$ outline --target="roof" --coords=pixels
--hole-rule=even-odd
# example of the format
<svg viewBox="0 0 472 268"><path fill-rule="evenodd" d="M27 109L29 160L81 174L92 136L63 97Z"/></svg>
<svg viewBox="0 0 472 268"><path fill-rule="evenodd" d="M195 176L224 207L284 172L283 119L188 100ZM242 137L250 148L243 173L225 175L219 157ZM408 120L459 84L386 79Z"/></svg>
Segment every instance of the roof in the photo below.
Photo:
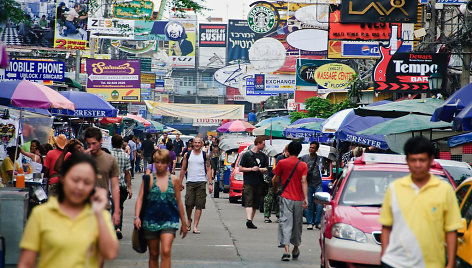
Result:
<svg viewBox="0 0 472 268"><path fill-rule="evenodd" d="M435 161L439 163L441 166L454 167L460 167L472 169L470 165L468 163L464 162L451 160L439 159L435 159Z"/></svg>
<svg viewBox="0 0 472 268"><path fill-rule="evenodd" d="M359 171L380 171L401 172L408 172L409 174L409 169L407 165L403 164L383 164L385 163L377 164L360 164L354 163L354 170ZM440 169L434 167L430 169L430 172L435 175L445 175L444 171Z"/></svg>

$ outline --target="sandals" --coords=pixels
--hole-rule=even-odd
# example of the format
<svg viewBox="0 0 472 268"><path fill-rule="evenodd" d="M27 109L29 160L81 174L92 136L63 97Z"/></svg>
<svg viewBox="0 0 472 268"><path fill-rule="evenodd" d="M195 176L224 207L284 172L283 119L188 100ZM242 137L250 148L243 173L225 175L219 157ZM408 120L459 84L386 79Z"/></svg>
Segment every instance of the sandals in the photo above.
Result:
<svg viewBox="0 0 472 268"><path fill-rule="evenodd" d="M188 225L187 223L187 231L190 231L191 230L191 226L192 222L191 220Z"/></svg>
<svg viewBox="0 0 472 268"><path fill-rule="evenodd" d="M202 233L198 230L193 230L193 233L195 234L199 234Z"/></svg>
<svg viewBox="0 0 472 268"><path fill-rule="evenodd" d="M281 261L290 261L290 254L284 253L281 258Z"/></svg>
<svg viewBox="0 0 472 268"><path fill-rule="evenodd" d="M294 249L292 252L292 259L298 259L298 258L300 254L300 250L298 248L296 254Z"/></svg>

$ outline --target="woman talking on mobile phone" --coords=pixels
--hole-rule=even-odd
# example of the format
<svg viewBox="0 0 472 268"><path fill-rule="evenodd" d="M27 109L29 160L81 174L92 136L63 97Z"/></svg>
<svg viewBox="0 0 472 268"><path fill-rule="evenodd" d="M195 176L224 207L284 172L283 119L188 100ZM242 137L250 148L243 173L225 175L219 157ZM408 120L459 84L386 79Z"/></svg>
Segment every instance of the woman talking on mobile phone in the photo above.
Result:
<svg viewBox="0 0 472 268"><path fill-rule="evenodd" d="M58 197L50 197L47 203L34 208L27 222L20 245L21 251L18 267L34 267L39 256L38 268L47 267L99 267L99 255L106 259L114 259L117 255L119 246L109 212L105 210L108 201L107 190L95 187L97 170L94 160L89 156L82 154L73 154L63 164L61 168L61 178L58 187Z"/></svg>
<svg viewBox="0 0 472 268"><path fill-rule="evenodd" d="M137 229L143 228L144 238L148 241L149 255L149 268L157 267L166 268L171 267L171 247L177 231L179 228L179 217L181 221L180 232L183 239L186 235L187 231L183 205L181 199L180 191L181 187L179 179L169 173L168 168L171 159L169 151L165 149L157 149L153 156L153 160L155 168L155 173L150 173L149 188L146 198L143 203L144 183L141 186L135 209L135 219L134 224ZM142 209L144 208L143 219L138 218ZM161 262L159 266L159 255L161 258Z"/></svg>

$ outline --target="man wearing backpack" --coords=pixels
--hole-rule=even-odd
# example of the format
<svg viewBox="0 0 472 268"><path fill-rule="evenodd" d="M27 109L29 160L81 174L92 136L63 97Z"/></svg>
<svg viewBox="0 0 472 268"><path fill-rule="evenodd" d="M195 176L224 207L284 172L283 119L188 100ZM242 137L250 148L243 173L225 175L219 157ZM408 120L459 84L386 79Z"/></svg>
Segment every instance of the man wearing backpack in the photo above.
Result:
<svg viewBox="0 0 472 268"><path fill-rule="evenodd" d="M321 158L317 154L319 147L319 143L315 141L310 143L309 154L303 156L299 159L306 163L308 167L307 177L308 189L308 208L304 212L305 217L308 224L308 230L313 230L316 225L316 228L320 228L321 217L322 213L323 205L317 203L314 207L313 201L315 193L323 191L322 186L321 170L320 166ZM313 218L315 214L315 220Z"/></svg>
<svg viewBox="0 0 472 268"><path fill-rule="evenodd" d="M265 141L264 137L260 136L254 140L254 146L245 152L241 158L239 170L243 173L243 178L244 182L243 189L243 193L244 205L246 209L246 214L247 218L246 225L247 229L258 229L253 223L255 213L259 206L261 198L264 196L264 175L267 171L268 163L268 158L262 151L265 146Z"/></svg>
<svg viewBox="0 0 472 268"><path fill-rule="evenodd" d="M196 137L193 142L193 150L188 152L184 155L181 169L180 178L182 189L184 189L183 179L185 174L187 173L186 185L187 187L185 198L185 203L188 221L187 230L190 231L192 224L192 216L193 208L195 208L195 218L193 224L193 234L200 234L200 231L197 229L203 209L205 209L206 199L206 183L208 182L209 191L210 195L213 191L213 184L210 169L210 162L207 154L202 150L203 142L200 137Z"/></svg>

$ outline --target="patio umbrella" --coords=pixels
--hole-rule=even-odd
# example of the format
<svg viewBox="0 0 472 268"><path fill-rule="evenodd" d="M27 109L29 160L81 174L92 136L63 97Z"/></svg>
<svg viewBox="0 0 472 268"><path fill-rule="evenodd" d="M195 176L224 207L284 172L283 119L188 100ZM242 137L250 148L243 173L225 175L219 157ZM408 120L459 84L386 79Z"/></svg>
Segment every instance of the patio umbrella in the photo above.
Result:
<svg viewBox="0 0 472 268"><path fill-rule="evenodd" d="M438 107L434 112L432 116L431 121L441 121L452 122L454 115L458 114L465 108L472 103L472 84L470 84L458 90L447 99L445 100L443 104Z"/></svg>
<svg viewBox="0 0 472 268"><path fill-rule="evenodd" d="M372 127L362 131L358 132L358 134L371 135L386 135L402 133L406 132L419 131L450 128L452 127L452 123L444 122L431 122L430 120L431 116L425 115L410 114L405 116L393 119L376 125Z"/></svg>
<svg viewBox="0 0 472 268"><path fill-rule="evenodd" d="M182 133L178 130L172 127L166 126L165 127L163 131L164 132L175 135L180 134L178 135L182 135Z"/></svg>
<svg viewBox="0 0 472 268"><path fill-rule="evenodd" d="M147 128L146 126L146 132L151 133L163 132L163 131L166 127L165 125L156 121L152 120L148 121L151 123Z"/></svg>
<svg viewBox="0 0 472 268"><path fill-rule="evenodd" d="M263 135L277 137L284 137L283 133L286 128L289 125L281 121L276 121L271 124L266 124L253 130L252 133L254 136L258 136Z"/></svg>
<svg viewBox="0 0 472 268"><path fill-rule="evenodd" d="M122 118L120 117L104 117L100 120L100 124L111 124L120 123L122 122Z"/></svg>
<svg viewBox="0 0 472 268"><path fill-rule="evenodd" d="M143 116L138 115L128 114L125 116L121 116L124 120L128 119L133 120L144 125L144 127L148 127L151 123L142 117Z"/></svg>
<svg viewBox="0 0 472 268"><path fill-rule="evenodd" d="M77 91L61 91L60 94L68 99L73 102L75 106L75 110L73 111L62 109L51 109L52 114L53 113L72 116L77 117L116 117L118 110L109 103L98 96L94 94L85 92Z"/></svg>
<svg viewBox="0 0 472 268"><path fill-rule="evenodd" d="M11 106L23 108L36 108L45 109L56 108L74 110L74 104L69 100L51 88L40 84L25 80L18 80L16 81L8 81L0 82L0 105Z"/></svg>
<svg viewBox="0 0 472 268"><path fill-rule="evenodd" d="M286 125L289 125L291 122L290 118L287 116L283 116L279 117L274 117L263 120L254 126L257 127L261 127L267 125L267 124L270 125L270 123L281 122L282 122Z"/></svg>
<svg viewBox="0 0 472 268"><path fill-rule="evenodd" d="M361 116L379 116L387 118L396 118L410 114L410 113L422 115L427 115L431 116L438 107L444 102L441 100L430 98L426 99L417 99L398 101L376 106L368 106L354 109L355 114Z"/></svg>
<svg viewBox="0 0 472 268"><path fill-rule="evenodd" d="M471 131L472 129L472 103L471 103L463 109L455 116L453 124L453 129L456 131ZM433 121L433 119L430 120Z"/></svg>
<svg viewBox="0 0 472 268"><path fill-rule="evenodd" d="M324 133L333 133L333 134L338 130L345 119L353 110L354 109L346 109L338 112L332 115L332 116L325 120L321 127L321 131Z"/></svg>
<svg viewBox="0 0 472 268"><path fill-rule="evenodd" d="M220 132L228 133L233 132L252 132L255 128L253 125L247 122L239 120L235 120L226 123L217 128L217 131Z"/></svg>
<svg viewBox="0 0 472 268"><path fill-rule="evenodd" d="M322 119L314 117L309 117L311 118L302 118L295 121L290 125L295 125L305 123L317 121L322 120L324 121L326 119Z"/></svg>
<svg viewBox="0 0 472 268"><path fill-rule="evenodd" d="M331 139L328 135L321 132L321 124L327 119L315 118L310 118L310 120L301 121L306 123L294 124L300 121L298 120L290 125L285 129L284 134L285 137L291 139L303 138L305 142L310 142L315 140L319 142L326 142Z"/></svg>

